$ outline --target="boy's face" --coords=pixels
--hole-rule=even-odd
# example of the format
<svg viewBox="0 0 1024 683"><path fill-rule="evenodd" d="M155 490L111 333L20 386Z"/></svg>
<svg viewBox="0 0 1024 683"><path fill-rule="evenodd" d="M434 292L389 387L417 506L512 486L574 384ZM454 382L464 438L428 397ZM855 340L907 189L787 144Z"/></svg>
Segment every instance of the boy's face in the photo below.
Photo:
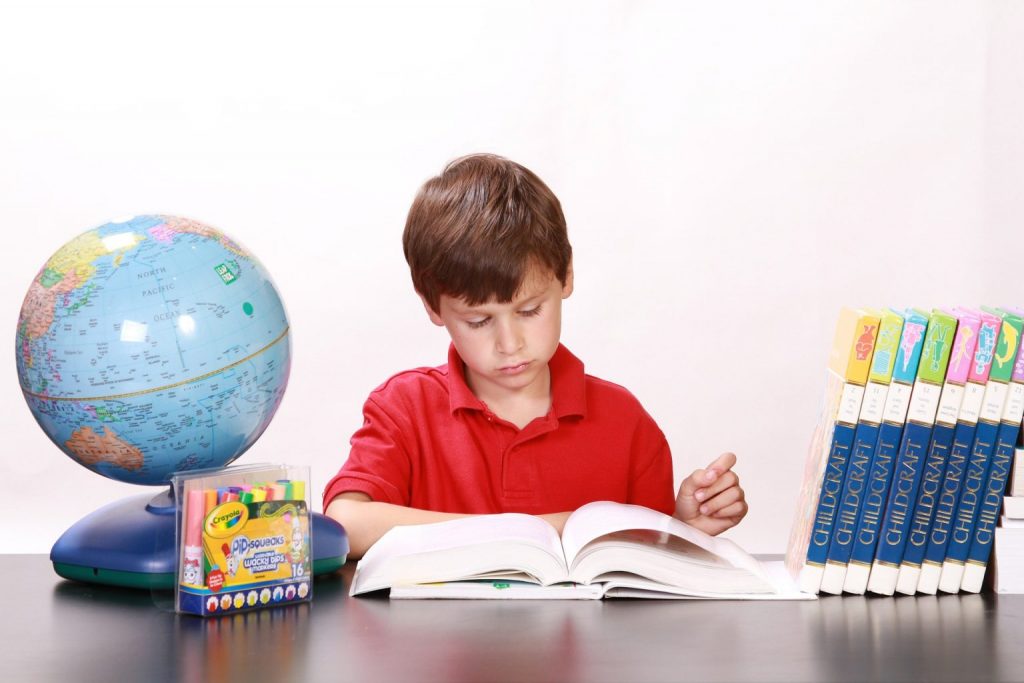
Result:
<svg viewBox="0 0 1024 683"><path fill-rule="evenodd" d="M462 300L442 295L438 312L425 305L432 322L446 328L458 353L465 363L467 383L481 400L499 400L522 396L536 397L542 392L549 392L548 362L557 348L560 338L561 302L572 293L572 270L570 265L564 286L548 269L534 267L529 270L520 291L510 303L489 302L470 307Z"/></svg>

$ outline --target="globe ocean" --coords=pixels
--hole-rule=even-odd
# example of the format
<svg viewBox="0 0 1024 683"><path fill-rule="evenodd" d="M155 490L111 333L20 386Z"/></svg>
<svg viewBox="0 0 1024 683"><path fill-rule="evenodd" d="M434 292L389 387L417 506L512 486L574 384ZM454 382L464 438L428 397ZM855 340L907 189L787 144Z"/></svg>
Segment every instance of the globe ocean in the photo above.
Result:
<svg viewBox="0 0 1024 683"><path fill-rule="evenodd" d="M17 370L23 394L35 419L52 441L76 462L108 478L137 484L166 484L173 472L227 465L247 450L267 428L284 395L290 368L289 324L282 302L266 270L251 253L221 232L196 221L170 216L147 215L89 230L64 245L47 261L31 284L20 312L16 335Z"/></svg>

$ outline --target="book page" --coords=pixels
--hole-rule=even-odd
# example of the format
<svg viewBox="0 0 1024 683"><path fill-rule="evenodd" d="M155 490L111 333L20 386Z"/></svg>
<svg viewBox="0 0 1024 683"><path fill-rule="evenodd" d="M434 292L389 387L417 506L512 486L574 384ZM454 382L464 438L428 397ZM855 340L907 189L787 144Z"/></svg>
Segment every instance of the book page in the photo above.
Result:
<svg viewBox="0 0 1024 683"><path fill-rule="evenodd" d="M359 562L351 593L356 594L402 584L434 582L505 575L521 571L543 582L564 581L567 571L558 535L551 525L538 518L529 515L509 513L497 515L482 515L432 524L395 526L373 545Z"/></svg>
<svg viewBox="0 0 1024 683"><path fill-rule="evenodd" d="M757 561L730 540L711 536L668 515L640 506L601 501L585 505L574 512L566 523L562 535L562 540L566 561L571 570L579 554L586 545L601 537L620 531L645 529L675 536L719 558L733 567L746 570L758 575L763 575L763 570Z"/></svg>
<svg viewBox="0 0 1024 683"><path fill-rule="evenodd" d="M619 574L606 577L604 584L605 596L609 598L683 599L771 600L817 600L817 595L800 591L781 561L763 563L766 575L774 588L774 592L764 593L735 593L725 594L692 590L683 590L660 583L647 580L632 574Z"/></svg>
<svg viewBox="0 0 1024 683"><path fill-rule="evenodd" d="M544 586L533 583L511 580L474 580L472 581L448 582L399 586L393 587L389 596L393 599L489 599L512 600L588 600L601 599L604 590L601 585L581 585L569 583L560 583Z"/></svg>
<svg viewBox="0 0 1024 683"><path fill-rule="evenodd" d="M578 583L607 582L613 577L626 573L689 594L712 594L718 596L773 592L776 588L755 571L734 566L723 558L669 533L649 530L625 530L602 536L587 544L575 557L570 575Z"/></svg>

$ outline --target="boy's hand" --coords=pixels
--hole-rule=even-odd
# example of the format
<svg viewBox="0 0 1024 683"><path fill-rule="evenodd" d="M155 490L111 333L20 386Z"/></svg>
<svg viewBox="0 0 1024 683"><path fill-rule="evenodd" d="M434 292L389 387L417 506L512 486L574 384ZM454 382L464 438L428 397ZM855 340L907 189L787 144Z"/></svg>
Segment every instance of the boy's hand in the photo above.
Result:
<svg viewBox="0 0 1024 683"><path fill-rule="evenodd" d="M674 517L711 535L716 535L738 524L748 512L744 490L740 487L738 476L730 469L736 464L736 456L732 453L724 453L706 468L696 470L682 482L677 497Z"/></svg>
<svg viewBox="0 0 1024 683"><path fill-rule="evenodd" d="M565 524L572 512L563 512L561 513L552 513L539 515L540 518L552 525L560 536L561 536Z"/></svg>

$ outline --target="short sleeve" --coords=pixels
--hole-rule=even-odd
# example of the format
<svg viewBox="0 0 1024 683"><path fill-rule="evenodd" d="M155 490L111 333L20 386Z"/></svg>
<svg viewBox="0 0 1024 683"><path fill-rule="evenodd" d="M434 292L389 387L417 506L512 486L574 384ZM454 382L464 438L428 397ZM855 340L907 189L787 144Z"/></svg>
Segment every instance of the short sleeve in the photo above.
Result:
<svg viewBox="0 0 1024 683"><path fill-rule="evenodd" d="M631 468L628 498L629 503L644 506L671 515L675 512L675 492L673 486L672 459L670 448L664 435L653 419L644 411L639 418L632 441Z"/></svg>
<svg viewBox="0 0 1024 683"><path fill-rule="evenodd" d="M403 433L395 419L384 410L371 396L363 407L364 425L352 436L349 456L338 472L328 483L324 491L323 504L325 510L335 497L342 493L352 491L366 493L373 501L409 506L411 468L409 455L404 443Z"/></svg>

